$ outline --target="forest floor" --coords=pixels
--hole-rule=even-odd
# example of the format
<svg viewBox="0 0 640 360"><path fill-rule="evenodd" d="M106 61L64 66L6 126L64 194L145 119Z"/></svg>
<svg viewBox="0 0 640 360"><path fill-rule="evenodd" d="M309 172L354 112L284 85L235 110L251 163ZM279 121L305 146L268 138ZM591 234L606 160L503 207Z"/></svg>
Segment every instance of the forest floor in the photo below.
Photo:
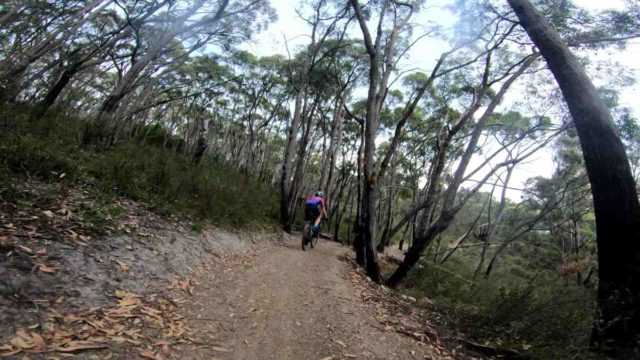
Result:
<svg viewBox="0 0 640 360"><path fill-rule="evenodd" d="M89 186L69 188L63 183L49 184L26 179L16 186L10 200L0 202L0 357L20 359L61 359L69 357L84 359L389 359L468 359L474 356L461 353L459 347L444 344L438 330L430 322L433 315L414 300L373 283L354 266L349 249L333 242L321 241L316 249L303 252L297 237L270 231L243 233L196 226L187 220L158 215L136 202L123 198L104 200Z"/></svg>

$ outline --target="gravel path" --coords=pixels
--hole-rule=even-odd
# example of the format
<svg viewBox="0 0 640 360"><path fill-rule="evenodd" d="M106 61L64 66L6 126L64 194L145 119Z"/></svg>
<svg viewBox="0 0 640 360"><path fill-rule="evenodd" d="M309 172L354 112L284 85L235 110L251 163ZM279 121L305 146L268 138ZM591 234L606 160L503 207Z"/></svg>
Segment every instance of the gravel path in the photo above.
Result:
<svg viewBox="0 0 640 360"><path fill-rule="evenodd" d="M438 359L425 344L392 331L386 331L374 317L373 305L363 303L358 288L352 283L353 267L343 259L350 250L335 243L321 241L317 249L301 252L298 238L290 238L281 244L260 245L259 249L250 256L222 265L215 266L197 279L194 295L185 306L188 325L201 340L198 345L182 346L173 357L177 359L222 359L226 360L301 359L331 360L344 359Z"/></svg>

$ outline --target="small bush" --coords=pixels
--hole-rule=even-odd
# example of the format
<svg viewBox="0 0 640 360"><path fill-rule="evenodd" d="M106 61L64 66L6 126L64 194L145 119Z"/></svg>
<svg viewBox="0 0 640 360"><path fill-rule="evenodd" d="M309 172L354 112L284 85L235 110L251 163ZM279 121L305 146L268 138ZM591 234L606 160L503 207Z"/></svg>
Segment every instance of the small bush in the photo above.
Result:
<svg viewBox="0 0 640 360"><path fill-rule="evenodd" d="M0 161L8 171L26 174L43 178L59 177L63 174L71 176L76 175L78 159L73 154L77 152L72 147L64 145L54 141L50 142L35 136L27 134L28 135L18 135L10 138L4 137L0 146Z"/></svg>
<svg viewBox="0 0 640 360"><path fill-rule="evenodd" d="M24 174L48 180L54 180L64 175L67 179L87 181L96 185L106 194L117 194L144 201L161 213L182 212L217 225L239 226L273 224L277 218L277 201L274 189L221 162L214 156L203 158L200 164L194 164L191 158L179 153L178 149L163 148L167 131L159 127L140 128L132 140L108 149L94 149L91 144L82 144L83 132L88 123L78 119L65 118L55 114L34 122L16 110L18 121L13 123L10 130L0 135L0 195L7 196L11 193L11 174ZM95 228L110 214L99 209L87 217L95 220ZM180 139L169 138L167 144L180 148ZM149 134L150 138L146 139L143 134Z"/></svg>
<svg viewBox="0 0 640 360"><path fill-rule="evenodd" d="M456 256L443 266L425 261L416 269L410 273L406 290L415 296L427 296L433 300L437 308L462 330L467 335L479 342L522 351L526 351L541 359L582 358L589 358L593 355L588 352L588 343L595 307L595 296L592 290L565 281L556 274L549 272L540 272L535 275L522 271L518 266L509 267L487 279L472 280L472 271L462 258Z"/></svg>
<svg viewBox="0 0 640 360"><path fill-rule="evenodd" d="M155 147L132 144L124 144L98 156L93 157L87 169L88 173L97 179L105 191L111 190L134 199L147 201L161 212L184 211L217 224L239 226L270 223L277 218L276 200L275 193L272 189L240 172L212 159L204 159L200 165L193 165L189 159L170 150Z"/></svg>

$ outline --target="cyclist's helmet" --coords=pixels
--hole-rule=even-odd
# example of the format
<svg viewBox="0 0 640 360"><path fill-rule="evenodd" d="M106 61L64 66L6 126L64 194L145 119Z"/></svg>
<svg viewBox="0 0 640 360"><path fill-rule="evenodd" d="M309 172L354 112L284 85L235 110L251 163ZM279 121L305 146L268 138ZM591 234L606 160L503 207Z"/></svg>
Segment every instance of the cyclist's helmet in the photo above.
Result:
<svg viewBox="0 0 640 360"><path fill-rule="evenodd" d="M318 191L315 193L315 197L316 196L324 198L325 196L324 192L322 191Z"/></svg>

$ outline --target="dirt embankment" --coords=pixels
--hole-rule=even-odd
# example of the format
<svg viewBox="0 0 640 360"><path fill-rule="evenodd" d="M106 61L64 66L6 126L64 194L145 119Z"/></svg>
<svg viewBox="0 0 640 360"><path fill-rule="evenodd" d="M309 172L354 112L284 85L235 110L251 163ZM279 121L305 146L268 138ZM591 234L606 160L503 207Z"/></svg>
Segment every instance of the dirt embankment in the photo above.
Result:
<svg viewBox="0 0 640 360"><path fill-rule="evenodd" d="M89 187L68 189L63 182L50 184L36 181L26 181L15 188L10 201L6 199L0 203L0 356L17 357L26 354L34 359L67 354L86 354L86 349L99 349L105 357L130 358L124 354L144 351L158 341L169 343L186 341L186 331L173 331L182 326L182 319L174 317L179 304L174 301L176 292L190 291L194 286L186 277L212 258L243 253L256 241L270 241L274 234L254 234L207 229L195 233L193 223L173 217L160 216L136 202L123 198L105 200Z"/></svg>

